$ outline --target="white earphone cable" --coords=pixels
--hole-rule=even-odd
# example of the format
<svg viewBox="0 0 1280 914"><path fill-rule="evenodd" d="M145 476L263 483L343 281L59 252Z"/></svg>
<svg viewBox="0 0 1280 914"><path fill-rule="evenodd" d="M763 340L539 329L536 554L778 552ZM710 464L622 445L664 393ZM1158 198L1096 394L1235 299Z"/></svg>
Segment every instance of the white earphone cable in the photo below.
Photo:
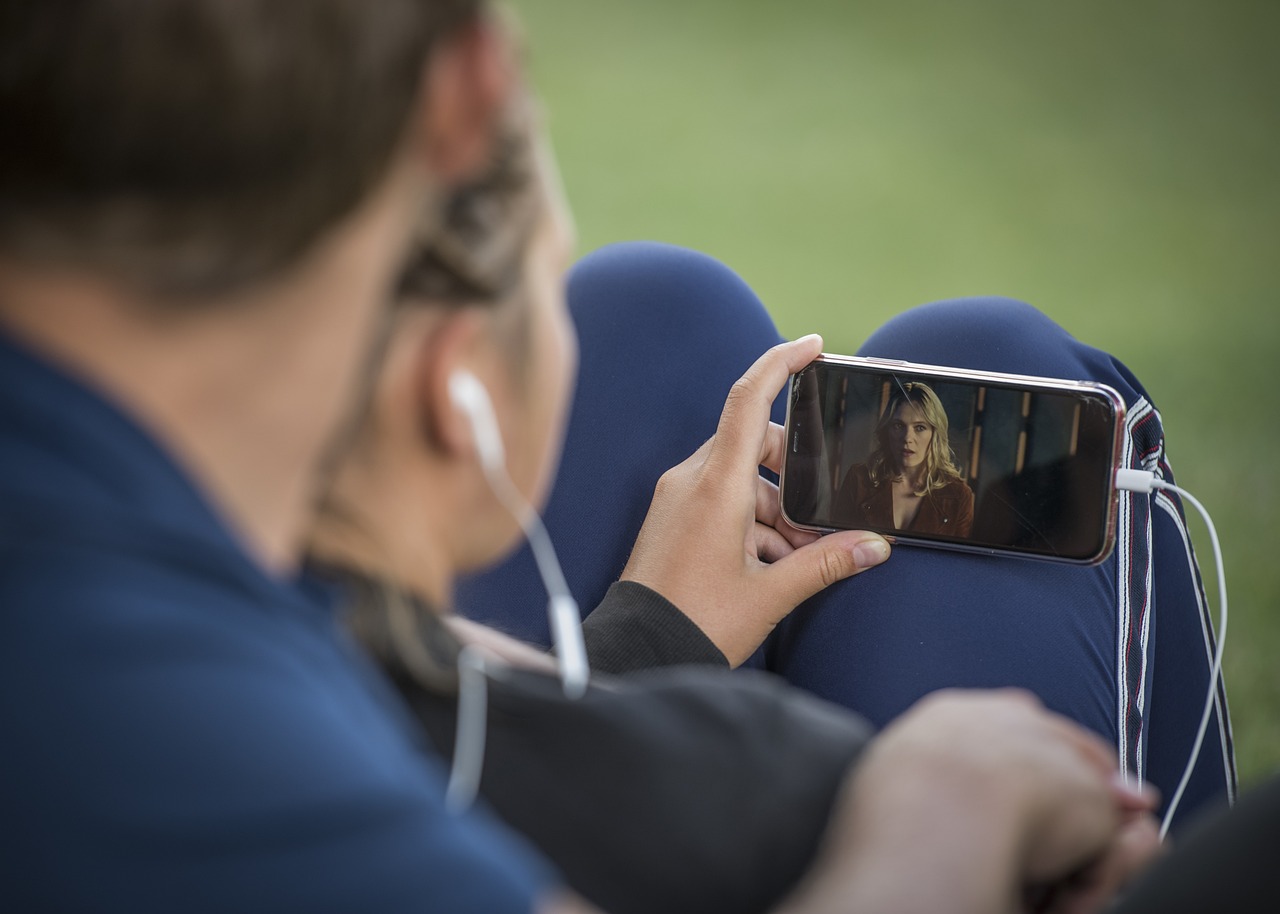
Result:
<svg viewBox="0 0 1280 914"><path fill-rule="evenodd" d="M1194 770L1212 717L1221 672L1228 617L1228 604L1224 562L1219 537L1211 517L1201 502L1184 489L1161 479L1153 473L1144 470L1122 469L1116 472L1116 488L1147 494L1162 490L1174 492L1194 507L1201 516L1206 526L1214 555L1218 585L1220 614L1216 635L1216 643L1209 670L1209 684L1197 733L1185 768L1179 783L1166 808L1159 832L1162 841L1165 837Z"/></svg>
<svg viewBox="0 0 1280 914"><path fill-rule="evenodd" d="M538 513L518 489L507 472L504 446L487 391L475 376L461 370L450 377L450 392L455 404L468 416L485 480L501 504L518 521L530 545L538 571L548 595L548 617L564 696L574 700L585 694L590 672L578 605L571 594L546 527ZM471 806L479 792L485 750L488 695L488 665L496 662L477 646L469 644L460 651L458 659L458 704L454 751L445 800L447 809L458 814Z"/></svg>

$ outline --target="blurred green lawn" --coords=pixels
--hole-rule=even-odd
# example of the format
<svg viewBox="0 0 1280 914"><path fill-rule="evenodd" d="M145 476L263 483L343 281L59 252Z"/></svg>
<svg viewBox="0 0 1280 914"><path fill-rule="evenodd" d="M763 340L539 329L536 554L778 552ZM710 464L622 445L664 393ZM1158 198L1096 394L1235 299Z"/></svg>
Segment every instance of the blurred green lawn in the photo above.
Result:
<svg viewBox="0 0 1280 914"><path fill-rule="evenodd" d="M1280 679L1274 657L1280 645L1276 462L1280 447L1275 351L1280 341L1276 286L1280 231L1280 57L1274 50L1280 15L1276 0L1078 0L1066 4L1037 0L876 0L516 0L527 33L535 83L543 96L585 251L614 240L648 238L689 245L721 257L753 284L787 335L821 331L831 351L852 351L883 319L918 302L970 294L1003 294L1031 300L1078 337L1115 353L1141 377L1162 411L1178 479L1211 508L1224 541L1232 603L1225 664L1241 774L1247 785L1280 766ZM1212 555L1199 525L1192 529L1204 562Z"/></svg>

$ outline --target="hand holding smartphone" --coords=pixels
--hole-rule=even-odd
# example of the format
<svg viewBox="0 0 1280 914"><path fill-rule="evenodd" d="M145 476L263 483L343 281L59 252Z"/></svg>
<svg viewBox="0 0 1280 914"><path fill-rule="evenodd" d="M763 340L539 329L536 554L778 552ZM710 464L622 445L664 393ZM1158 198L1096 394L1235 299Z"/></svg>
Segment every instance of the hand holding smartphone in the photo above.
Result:
<svg viewBox="0 0 1280 914"><path fill-rule="evenodd" d="M1105 560L1114 545L1116 505L1114 478L1122 441L1125 405L1117 391L1095 382L1047 379L875 359L825 354L792 376L786 426L786 451L780 479L782 513L794 526L812 530L869 529L901 542L974 552L1011 554L1087 565Z"/></svg>

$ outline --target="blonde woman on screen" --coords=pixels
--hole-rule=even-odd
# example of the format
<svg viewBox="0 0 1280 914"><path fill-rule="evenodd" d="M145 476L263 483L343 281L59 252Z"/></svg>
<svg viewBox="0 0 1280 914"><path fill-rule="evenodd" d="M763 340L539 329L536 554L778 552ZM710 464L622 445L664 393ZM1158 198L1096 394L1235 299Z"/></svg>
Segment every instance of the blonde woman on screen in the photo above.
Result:
<svg viewBox="0 0 1280 914"><path fill-rule="evenodd" d="M968 536L972 527L974 495L956 466L948 438L948 417L936 393L922 382L899 384L877 423L874 448L867 462L851 466L836 498L836 515L841 524L881 530L959 537Z"/></svg>

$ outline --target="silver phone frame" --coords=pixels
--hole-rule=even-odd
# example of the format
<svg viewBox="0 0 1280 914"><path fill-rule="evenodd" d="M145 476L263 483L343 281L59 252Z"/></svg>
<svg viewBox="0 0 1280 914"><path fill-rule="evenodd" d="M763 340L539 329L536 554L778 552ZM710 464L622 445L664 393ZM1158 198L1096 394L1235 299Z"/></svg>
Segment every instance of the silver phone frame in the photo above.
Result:
<svg viewBox="0 0 1280 914"><path fill-rule="evenodd" d="M1117 531L1118 501L1114 470L1118 469L1123 447L1127 406L1118 391L1102 382L1053 378L934 365L903 360L823 353L813 361L890 373L898 371L946 380L993 383L1008 386L1069 393L1087 392L1093 395L1101 395L1111 402L1114 412L1111 452L1112 471L1107 482L1107 509L1101 550L1094 555L1082 558L1058 556L1021 550L1013 547L996 547L915 537L898 533L881 533L889 542L907 544L973 554L1011 556L1041 561L1087 566L1099 564L1107 559L1114 549ZM798 529L827 534L848 528L832 527L798 523L786 514L784 493L787 476L787 461L792 448L788 445L784 449L779 478L779 509L786 522ZM791 442L793 391L795 374L788 379L784 441Z"/></svg>

